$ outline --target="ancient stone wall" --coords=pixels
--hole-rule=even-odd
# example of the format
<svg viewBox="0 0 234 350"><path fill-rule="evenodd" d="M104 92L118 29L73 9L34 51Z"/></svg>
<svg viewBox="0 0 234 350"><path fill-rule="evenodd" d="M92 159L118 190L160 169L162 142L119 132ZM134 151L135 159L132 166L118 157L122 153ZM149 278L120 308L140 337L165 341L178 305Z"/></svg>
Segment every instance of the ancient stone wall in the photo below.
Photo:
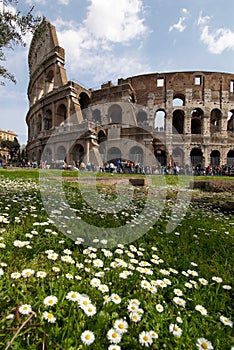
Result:
<svg viewBox="0 0 234 350"><path fill-rule="evenodd" d="M110 81L103 84L99 90L86 89L78 84L67 80L65 66L65 52L59 45L55 28L46 20L42 25L42 29L35 36L32 41L29 53L29 60L30 80L28 90L30 106L26 119L28 127L28 158L40 161L43 151L48 139L54 134L54 141L58 139L55 133L59 134L59 141L55 142L49 151L49 159L59 159L64 156L69 163L76 163L81 161L91 150L95 150L95 154L99 153L100 157L104 162L117 157L122 158L119 140L126 138L136 143L124 146L124 155L133 161L139 161L146 165L147 160L145 154L146 149L155 155L155 166L175 165L183 168L191 162L194 167L220 166L225 164L234 165L234 74L229 73L194 71L145 74L118 80L117 86ZM76 129L80 138L72 145L68 143L69 136ZM83 130L85 125L91 133L83 135L78 130Z"/></svg>

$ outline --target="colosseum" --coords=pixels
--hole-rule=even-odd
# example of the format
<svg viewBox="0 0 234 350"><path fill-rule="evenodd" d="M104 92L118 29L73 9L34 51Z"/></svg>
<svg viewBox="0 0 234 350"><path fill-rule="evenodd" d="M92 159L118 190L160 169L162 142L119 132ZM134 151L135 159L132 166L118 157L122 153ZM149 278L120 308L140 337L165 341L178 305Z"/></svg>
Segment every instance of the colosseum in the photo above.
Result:
<svg viewBox="0 0 234 350"><path fill-rule="evenodd" d="M102 84L99 90L87 89L73 81L67 79L65 67L65 51L59 44L55 28L48 20L44 20L31 41L28 59L29 63L30 79L28 88L29 108L26 118L28 129L28 138L27 149L28 159L39 162L44 160L49 164L53 162L63 160L67 163L79 165L84 160L100 165L110 160L127 159L152 167L152 161L163 166L170 164L176 164L180 167L184 167L190 164L195 167L199 165L203 167L225 165L234 165L234 74L218 72L196 71L158 73L146 74L130 77L125 79L120 78L115 85L110 81ZM153 154L153 158L146 155L146 150ZM122 140L131 140L127 142Z"/></svg>

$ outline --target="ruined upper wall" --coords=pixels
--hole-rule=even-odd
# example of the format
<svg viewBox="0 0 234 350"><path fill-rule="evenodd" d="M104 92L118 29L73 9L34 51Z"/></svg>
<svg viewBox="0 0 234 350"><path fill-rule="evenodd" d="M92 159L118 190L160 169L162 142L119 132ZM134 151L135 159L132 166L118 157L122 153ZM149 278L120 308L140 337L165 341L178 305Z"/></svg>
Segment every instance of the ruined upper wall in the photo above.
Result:
<svg viewBox="0 0 234 350"><path fill-rule="evenodd" d="M182 72L158 73L134 76L126 79L119 79L118 84L130 83L136 94L137 103L144 105L148 104L147 103L149 92L155 95L155 104L161 104L167 101L168 95L168 91L171 91L173 98L181 95L186 96L186 94L190 96L191 100L196 100L202 102L222 102L222 100L228 102L234 102L234 74L217 72L190 71L192 72Z"/></svg>
<svg viewBox="0 0 234 350"><path fill-rule="evenodd" d="M64 63L65 55L64 49L58 46L59 44L55 28L48 20L44 19L34 34L33 38L31 42L28 58L29 67L30 73L30 77L39 69L43 63L56 55L60 57L62 63Z"/></svg>

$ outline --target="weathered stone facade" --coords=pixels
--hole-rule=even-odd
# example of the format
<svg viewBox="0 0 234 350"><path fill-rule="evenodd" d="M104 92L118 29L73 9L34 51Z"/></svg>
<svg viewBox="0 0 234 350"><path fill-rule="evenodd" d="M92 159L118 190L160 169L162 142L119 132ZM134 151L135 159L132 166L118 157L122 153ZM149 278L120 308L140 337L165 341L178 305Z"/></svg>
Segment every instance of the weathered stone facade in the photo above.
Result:
<svg viewBox="0 0 234 350"><path fill-rule="evenodd" d="M55 29L46 19L42 24L40 30L35 34L30 47L29 56L30 80L28 90L30 106L26 119L28 127L28 138L27 151L29 159L40 161L42 156L48 162L65 159L70 164L81 162L86 155L86 160L100 164L104 161L112 159L122 158L134 161L139 161L145 165L151 165L144 155L146 147L154 156L156 161L163 165L175 163L182 167L192 162L193 166L223 165L225 164L234 165L234 74L215 72L192 71L188 72L156 73L136 76L125 79L119 79L116 86L110 82L103 84L99 90L86 89L73 81L68 81L64 67L65 61L65 52L59 45ZM124 139L132 140L129 144L119 146L119 142Z"/></svg>

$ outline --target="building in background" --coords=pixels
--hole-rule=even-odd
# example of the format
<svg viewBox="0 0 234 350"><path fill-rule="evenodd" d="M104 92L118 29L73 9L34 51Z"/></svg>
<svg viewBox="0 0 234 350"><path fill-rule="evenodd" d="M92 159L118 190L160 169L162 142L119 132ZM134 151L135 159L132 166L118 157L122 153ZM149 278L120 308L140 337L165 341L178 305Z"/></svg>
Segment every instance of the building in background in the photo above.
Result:
<svg viewBox="0 0 234 350"><path fill-rule="evenodd" d="M234 74L215 72L192 71L188 72L155 73L135 76L124 79L120 78L115 86L112 82L104 83L98 90L88 89L74 82L67 79L65 67L65 50L59 46L55 28L45 19L32 39L29 54L29 60L30 80L28 88L29 108L26 118L28 129L27 155L30 160L40 162L41 158L48 163L63 160L70 164L79 164L84 160L100 165L111 160L126 159L146 165L153 166L152 162L163 166L175 164L183 168L191 162L194 167L201 167L226 165L234 165ZM146 149L155 157L147 160ZM132 142L120 142L127 139Z"/></svg>
<svg viewBox="0 0 234 350"><path fill-rule="evenodd" d="M14 142L15 140L18 136L16 133L10 130L4 130L0 129L0 157L6 159L4 160L8 161L10 160L10 156L9 149L6 147L2 147L1 144L2 141L9 141Z"/></svg>

